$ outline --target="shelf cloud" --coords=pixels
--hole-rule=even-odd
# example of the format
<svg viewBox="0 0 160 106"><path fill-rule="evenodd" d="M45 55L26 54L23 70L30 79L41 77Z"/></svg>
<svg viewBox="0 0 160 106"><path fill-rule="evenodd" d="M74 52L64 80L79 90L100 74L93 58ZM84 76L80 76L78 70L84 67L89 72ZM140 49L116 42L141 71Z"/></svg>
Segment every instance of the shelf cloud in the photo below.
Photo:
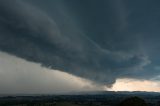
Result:
<svg viewBox="0 0 160 106"><path fill-rule="evenodd" d="M90 3L88 0L84 3L79 0L76 7L74 7L75 3L71 0L67 3L67 1L59 0L52 1L52 11L48 11L42 8L44 6L35 6L33 1L14 0L0 0L0 50L32 62L38 63L42 66L48 68L63 71L76 76L91 80L98 84L102 84L110 86L115 82L117 78L127 78L127 77L143 79L148 78L149 74L148 69L146 72L146 77L143 73L146 66L150 65L151 61L148 54L142 49L139 37L142 36L135 33L131 33L129 30L128 14L125 8L124 3L117 0L114 3L110 0L106 4L105 1L96 4L94 0ZM103 9L103 12L100 8L98 11L98 6L107 7L108 11ZM87 4L83 7L84 11L77 8L84 4ZM112 7L106 6L109 2ZM90 5L90 9L86 8ZM91 10L94 13L90 13ZM112 8L115 6L117 8ZM40 4L42 1L40 0Z"/></svg>

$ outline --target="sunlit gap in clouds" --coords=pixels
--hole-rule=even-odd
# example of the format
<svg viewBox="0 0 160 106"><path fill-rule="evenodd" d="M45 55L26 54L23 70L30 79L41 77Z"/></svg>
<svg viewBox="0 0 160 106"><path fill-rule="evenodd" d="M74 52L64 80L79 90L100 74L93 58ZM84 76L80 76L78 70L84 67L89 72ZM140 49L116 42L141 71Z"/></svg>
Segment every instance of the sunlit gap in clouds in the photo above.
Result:
<svg viewBox="0 0 160 106"><path fill-rule="evenodd" d="M117 79L115 84L113 84L112 88L107 88L106 86L106 90L113 91L141 91L156 92L160 92L160 81L154 81L144 80L130 79L125 78L121 79Z"/></svg>

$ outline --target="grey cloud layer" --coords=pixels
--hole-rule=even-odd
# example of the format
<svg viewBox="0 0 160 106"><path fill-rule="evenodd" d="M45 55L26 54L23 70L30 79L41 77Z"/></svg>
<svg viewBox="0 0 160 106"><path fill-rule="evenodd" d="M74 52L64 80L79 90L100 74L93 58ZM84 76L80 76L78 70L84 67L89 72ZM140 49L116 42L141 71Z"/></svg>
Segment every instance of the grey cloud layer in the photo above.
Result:
<svg viewBox="0 0 160 106"><path fill-rule="evenodd" d="M100 87L93 86L90 82L76 77L63 72L61 72L57 70L53 70L45 68L40 66L40 64L30 62L23 60L25 59L18 58L14 56L10 55L6 53L0 52L0 94L44 94L63 93L77 91L87 91L98 90L102 90L102 88Z"/></svg>
<svg viewBox="0 0 160 106"><path fill-rule="evenodd" d="M122 45L120 41L115 44L120 46L119 48L111 49L111 46L114 46L114 44L110 46L102 47L99 41L102 40L108 42L112 39L112 35L106 33L107 39L101 38L98 34L92 38L92 35L85 34L85 31L79 30L79 28L67 21L66 17L59 17L59 22L51 16L41 10L34 7L24 2L17 0L16 1L10 0L1 0L0 3L0 50L10 53L30 61L39 63L46 67L56 69L78 76L97 82L97 83L110 85L114 83L117 78L129 76L136 72L137 73L144 69L142 68L150 63L147 55L140 51L138 47L129 45L137 45L137 41L132 42L128 42L131 36L126 35L126 32L122 33L120 35L114 35L113 38L117 36L119 38L120 36L125 39L122 40L123 44ZM125 49L122 47L124 44L130 46ZM55 17L63 16L63 12L58 15ZM98 38L98 41L93 39ZM107 38L110 38L109 41Z"/></svg>

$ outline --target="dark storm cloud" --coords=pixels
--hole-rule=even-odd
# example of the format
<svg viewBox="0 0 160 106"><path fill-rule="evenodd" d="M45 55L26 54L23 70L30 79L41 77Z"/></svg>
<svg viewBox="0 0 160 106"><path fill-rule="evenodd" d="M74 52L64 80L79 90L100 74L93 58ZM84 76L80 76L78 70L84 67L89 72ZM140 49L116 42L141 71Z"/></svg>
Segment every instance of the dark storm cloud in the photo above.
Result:
<svg viewBox="0 0 160 106"><path fill-rule="evenodd" d="M110 85L114 83L117 78L135 76L131 74L142 72L141 71L146 65L150 63L148 57L140 48L138 44L137 36L134 36L134 34L127 31L128 24L127 19L127 12L126 12L122 2L119 1L106 3L106 1L99 2L98 5L96 0L91 1L93 2L85 1L80 1L80 0L76 3L72 2L71 1L67 3L62 1L52 1L53 13L48 15L43 11L34 7L26 3L19 0L0 0L0 50L1 50L25 59L29 61L40 63L44 66L50 68L56 69L78 76L97 82L97 83ZM75 19L80 20L76 22L79 27L78 28L75 24ZM84 11L77 6L83 6ZM62 4L60 8L56 6ZM99 6L103 5L99 10ZM89 5L91 9L88 8ZM72 17L74 17L72 22Z"/></svg>

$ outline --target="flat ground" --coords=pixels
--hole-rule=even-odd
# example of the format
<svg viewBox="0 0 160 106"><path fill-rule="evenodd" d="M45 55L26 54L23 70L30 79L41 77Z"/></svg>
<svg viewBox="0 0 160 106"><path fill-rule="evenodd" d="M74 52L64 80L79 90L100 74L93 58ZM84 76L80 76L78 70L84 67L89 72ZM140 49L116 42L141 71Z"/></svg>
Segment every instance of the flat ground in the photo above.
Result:
<svg viewBox="0 0 160 106"><path fill-rule="evenodd" d="M83 105L79 105L68 102L59 102L61 103L57 103L56 106L81 106ZM84 104L83 106L85 106Z"/></svg>

